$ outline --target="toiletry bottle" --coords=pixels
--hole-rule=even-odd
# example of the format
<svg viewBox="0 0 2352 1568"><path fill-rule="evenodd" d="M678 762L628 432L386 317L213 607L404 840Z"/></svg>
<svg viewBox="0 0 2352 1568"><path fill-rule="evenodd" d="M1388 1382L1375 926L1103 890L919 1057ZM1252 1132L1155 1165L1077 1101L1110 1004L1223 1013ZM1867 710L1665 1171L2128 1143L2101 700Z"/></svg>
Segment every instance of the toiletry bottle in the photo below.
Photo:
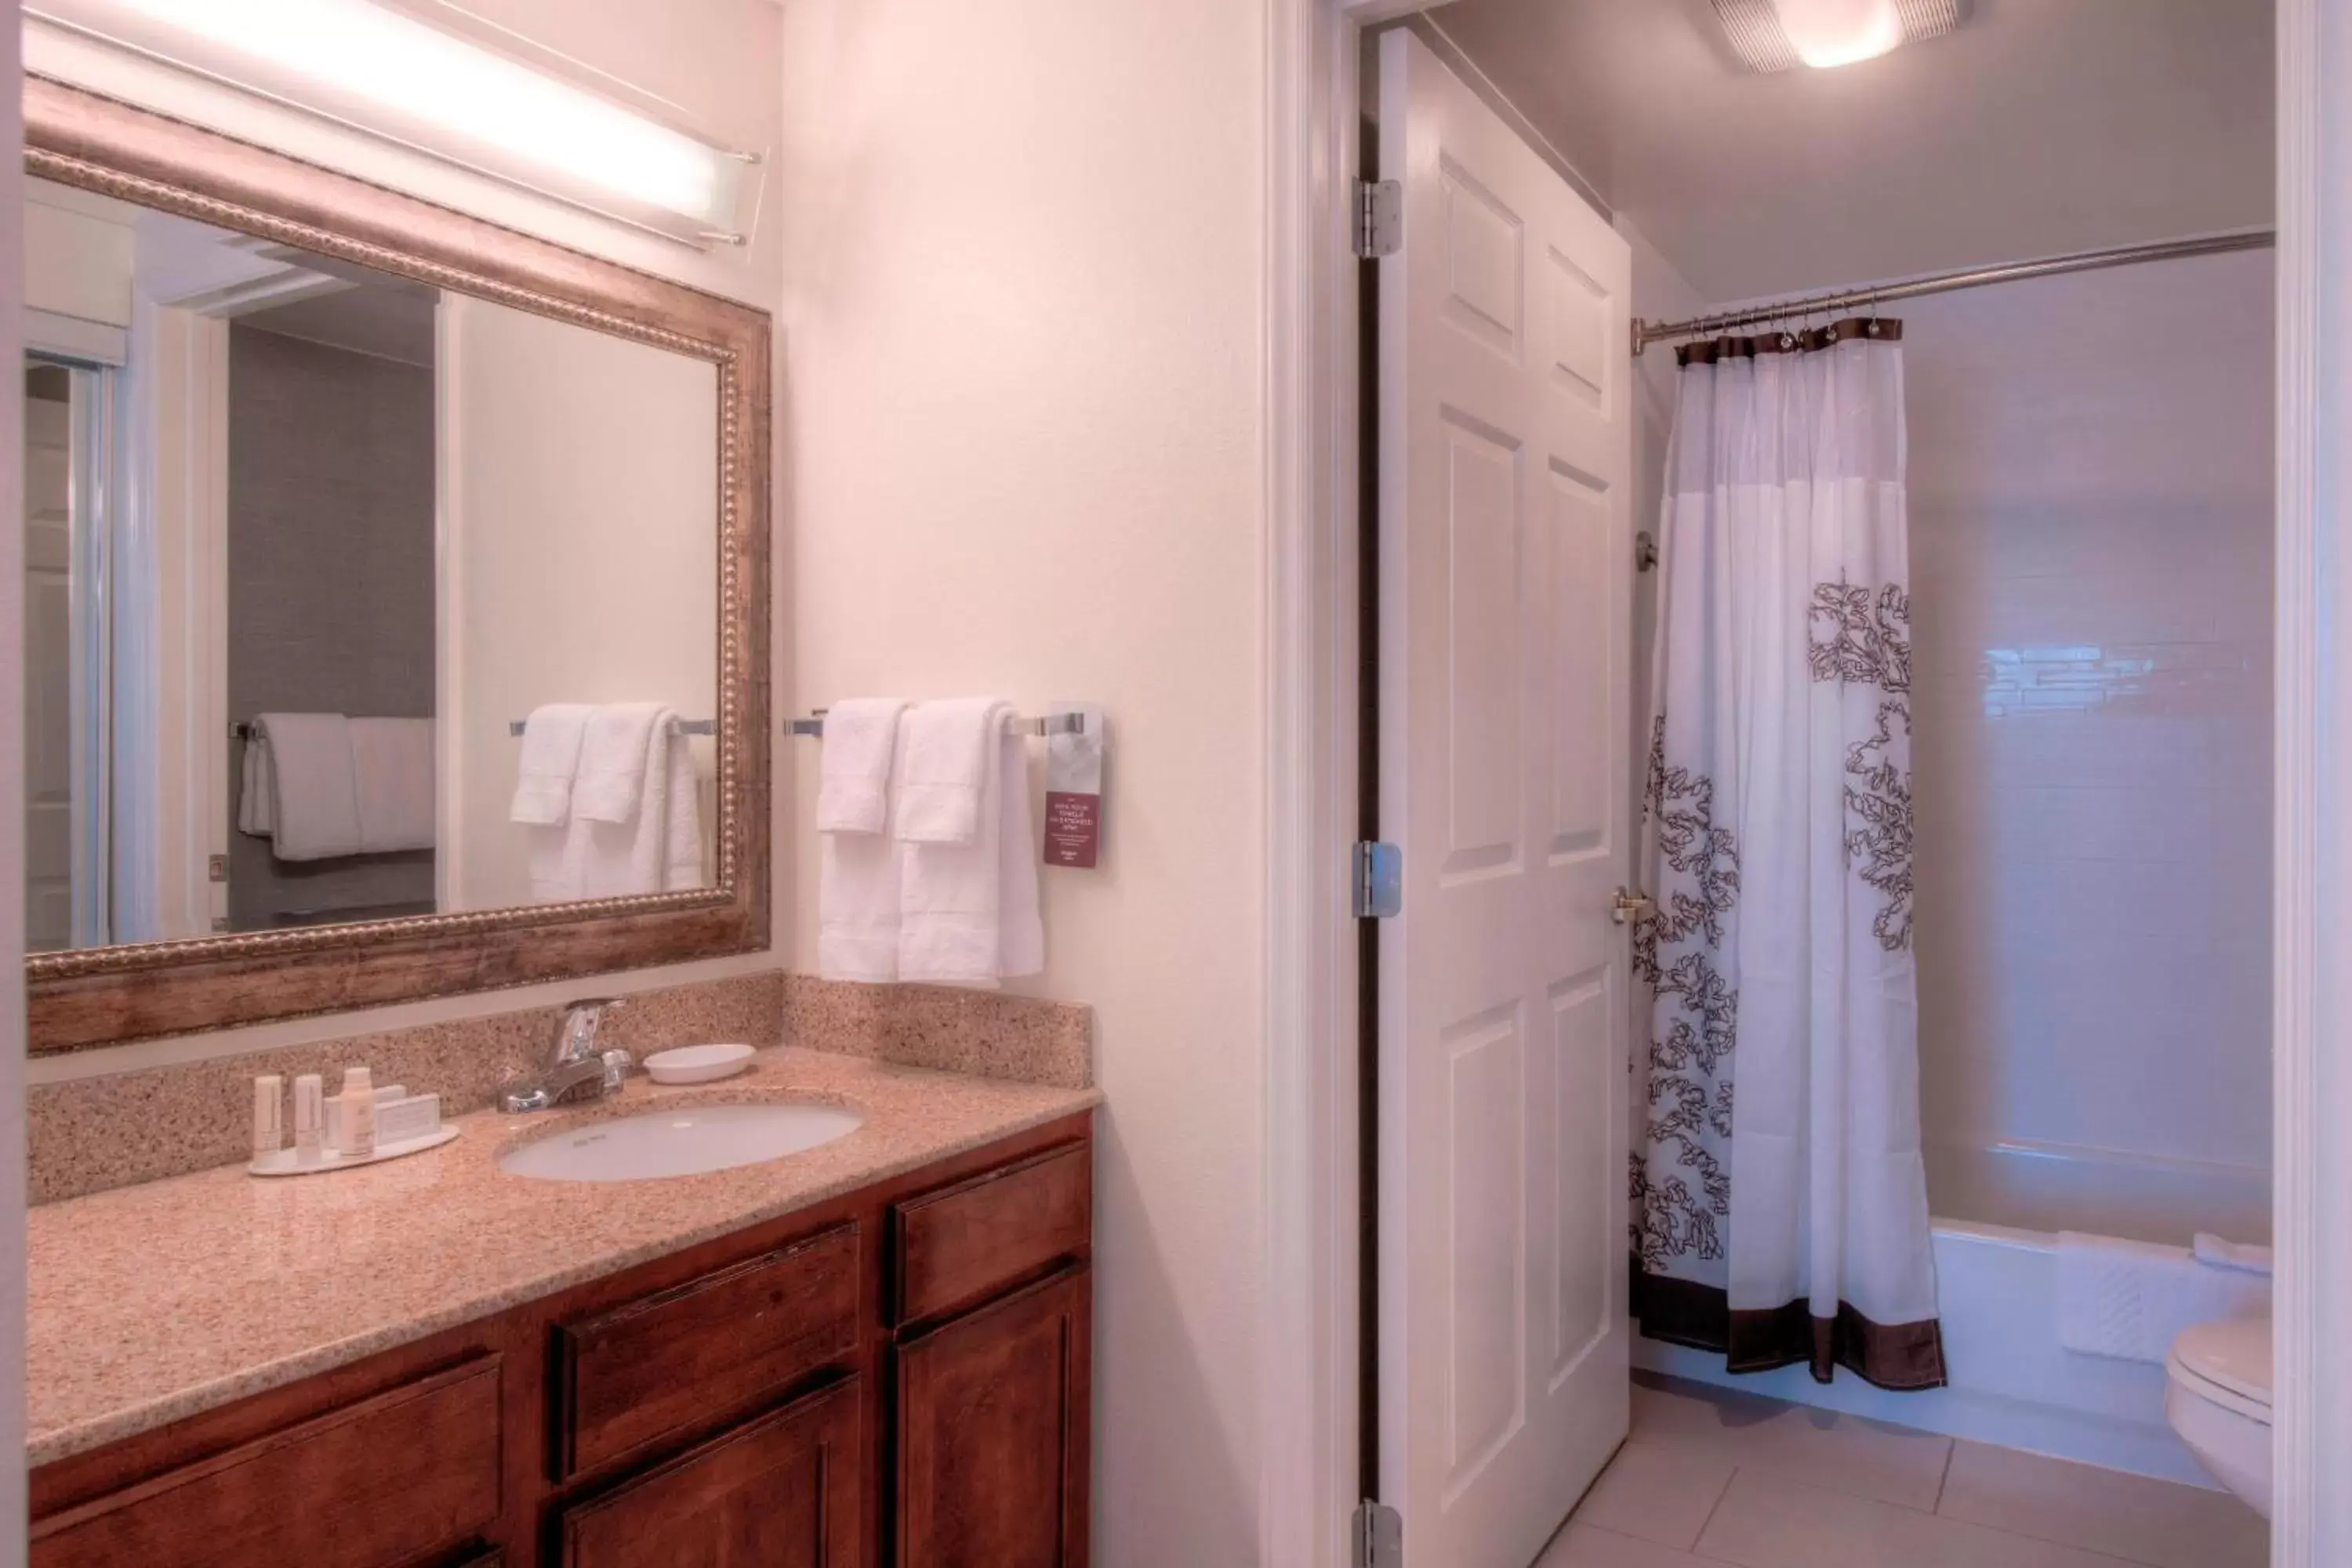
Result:
<svg viewBox="0 0 2352 1568"><path fill-rule="evenodd" d="M294 1108L297 1158L299 1163L314 1163L323 1157L325 1100L321 1077L316 1074L304 1074L296 1079L294 1088Z"/></svg>
<svg viewBox="0 0 2352 1568"><path fill-rule="evenodd" d="M369 1068L361 1066L346 1068L340 1100L344 1139L340 1152L346 1159L366 1159L374 1153L374 1093Z"/></svg>
<svg viewBox="0 0 2352 1568"><path fill-rule="evenodd" d="M284 1141L283 1079L280 1075L268 1074L257 1077L254 1081L254 1110L252 1152L257 1159L275 1155L282 1149Z"/></svg>

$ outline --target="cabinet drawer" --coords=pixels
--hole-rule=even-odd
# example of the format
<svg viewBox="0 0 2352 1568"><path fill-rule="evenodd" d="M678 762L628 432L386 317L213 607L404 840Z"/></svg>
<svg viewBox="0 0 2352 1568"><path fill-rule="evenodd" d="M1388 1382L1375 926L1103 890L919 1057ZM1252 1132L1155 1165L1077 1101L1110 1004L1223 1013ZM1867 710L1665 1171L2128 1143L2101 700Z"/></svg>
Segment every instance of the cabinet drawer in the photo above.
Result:
<svg viewBox="0 0 2352 1568"><path fill-rule="evenodd" d="M556 1328L557 1479L576 1474L775 1390L811 1372L854 1356L857 1342L858 1226L851 1222L664 1291Z"/></svg>
<svg viewBox="0 0 2352 1568"><path fill-rule="evenodd" d="M893 1305L895 1321L908 1322L974 1302L1001 1287L1084 1249L1091 1231L1091 1173L1087 1145L1073 1142L895 1205L894 1213Z"/></svg>
<svg viewBox="0 0 2352 1568"><path fill-rule="evenodd" d="M763 1568L859 1568L866 1515L861 1384L856 1377L744 1424L591 1500L565 1510L560 1523L562 1568L652 1568L656 1565L757 1564Z"/></svg>
<svg viewBox="0 0 2352 1568"><path fill-rule="evenodd" d="M263 1563L302 1563L306 1568L388 1568L456 1543L492 1524L499 1511L499 1357L490 1354L375 1395L41 1521L32 1528L33 1568L86 1568L137 1563L142 1568L220 1568Z"/></svg>

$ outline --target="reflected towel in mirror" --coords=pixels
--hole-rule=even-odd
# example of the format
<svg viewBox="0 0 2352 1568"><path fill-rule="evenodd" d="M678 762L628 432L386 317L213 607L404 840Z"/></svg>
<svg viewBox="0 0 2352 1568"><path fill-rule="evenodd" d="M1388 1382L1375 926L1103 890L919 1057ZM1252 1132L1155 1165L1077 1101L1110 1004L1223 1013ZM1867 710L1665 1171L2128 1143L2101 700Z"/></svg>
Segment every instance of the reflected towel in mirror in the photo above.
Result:
<svg viewBox="0 0 2352 1568"><path fill-rule="evenodd" d="M579 768L566 822L526 826L530 880L535 900L558 901L686 890L706 886L698 784L690 741L675 732L676 710L656 702L598 706L585 721Z"/></svg>
<svg viewBox="0 0 2352 1568"><path fill-rule="evenodd" d="M593 708L583 703L550 703L535 708L526 720L519 756L517 783L509 811L511 821L550 826L569 820L573 783L578 772L585 723Z"/></svg>
<svg viewBox="0 0 2352 1568"><path fill-rule="evenodd" d="M237 827L246 834L270 838L273 857L298 861L433 848L436 842L435 722L430 719L361 718L324 713L264 713L252 721L241 763Z"/></svg>
<svg viewBox="0 0 2352 1568"><path fill-rule="evenodd" d="M343 715L324 713L264 713L254 721L245 753L238 826L247 834L271 838L273 856L284 860L310 860L358 854L362 844L356 780L348 720Z"/></svg>

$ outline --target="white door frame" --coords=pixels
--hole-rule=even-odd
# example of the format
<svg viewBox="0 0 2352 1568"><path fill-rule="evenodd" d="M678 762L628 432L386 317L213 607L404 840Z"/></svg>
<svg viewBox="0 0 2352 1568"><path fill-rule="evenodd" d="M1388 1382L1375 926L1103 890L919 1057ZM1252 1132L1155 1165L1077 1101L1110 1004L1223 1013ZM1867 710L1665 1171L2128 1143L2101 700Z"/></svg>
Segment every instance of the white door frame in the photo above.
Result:
<svg viewBox="0 0 2352 1568"><path fill-rule="evenodd" d="M1357 49L1365 26L1423 8L1423 0L1272 0L1267 44L1267 598L1266 1176L1261 1355L1261 1562L1285 1568L1339 1568L1357 1489L1356 1072L1354 933L1343 896L1355 793L1357 265L1349 253L1350 193L1360 157ZM2352 1465L2352 1347L2337 1327L2352 1316L2352 0L2276 0L2278 107L2274 1103L2277 1379L2273 1568L2317 1568L2352 1561L2352 1489L2321 1483Z"/></svg>
<svg viewBox="0 0 2352 1568"><path fill-rule="evenodd" d="M1284 1568L1337 1568L1347 1559L1349 1513L1360 1499L1358 1458L1358 1139L1355 930L1346 892L1349 847L1356 836L1358 511L1357 439L1359 265L1351 253L1352 187L1360 162L1358 47L1365 26L1424 8L1433 0L1272 0L1267 41L1266 393L1267 770L1265 1204L1261 1374L1261 1563Z"/></svg>

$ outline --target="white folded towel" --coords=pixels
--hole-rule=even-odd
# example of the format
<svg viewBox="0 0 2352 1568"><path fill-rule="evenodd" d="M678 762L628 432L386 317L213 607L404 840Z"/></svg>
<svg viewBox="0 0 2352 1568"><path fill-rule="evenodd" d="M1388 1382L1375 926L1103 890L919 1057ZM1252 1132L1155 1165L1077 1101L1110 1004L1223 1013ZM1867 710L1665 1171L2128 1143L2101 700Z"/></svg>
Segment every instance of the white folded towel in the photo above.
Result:
<svg viewBox="0 0 2352 1568"><path fill-rule="evenodd" d="M2251 1244L2233 1243L2215 1234L2200 1232L2194 1235L2191 1250L2198 1262L2205 1266L2264 1276L2273 1273L2273 1253L2271 1247Z"/></svg>
<svg viewBox="0 0 2352 1568"><path fill-rule="evenodd" d="M979 837L986 783L995 761L1002 721L1012 710L996 699L974 698L920 703L912 708L901 734L893 802L893 834L903 842L969 846Z"/></svg>
<svg viewBox="0 0 2352 1568"><path fill-rule="evenodd" d="M1006 978L1040 972L1044 955L1024 744L1004 730L1013 711L1009 704L992 700L976 713L961 704L961 722L975 727L989 764L982 770L972 842L909 841L902 821L895 826L901 847L898 978L905 982L989 987ZM921 711L909 716L910 730Z"/></svg>
<svg viewBox="0 0 2352 1568"><path fill-rule="evenodd" d="M600 705L592 711L584 724L578 772L574 779L571 802L572 815L598 822L620 824L635 818L648 776L647 763L654 755L654 730L658 720L666 728L675 712L658 702L625 702Z"/></svg>
<svg viewBox="0 0 2352 1568"><path fill-rule="evenodd" d="M246 794L252 809L240 805L240 826L247 832L271 837L273 856L287 860L318 859L361 853L362 843L349 720L337 713L264 713L255 720L247 743Z"/></svg>
<svg viewBox="0 0 2352 1568"><path fill-rule="evenodd" d="M824 715L815 826L822 833L880 834L885 830L900 721L908 704L897 699L850 699L835 703Z"/></svg>
<svg viewBox="0 0 2352 1568"><path fill-rule="evenodd" d="M362 851L368 854L433 848L436 843L437 802L435 766L435 723L430 719L354 718L349 721Z"/></svg>
<svg viewBox="0 0 2352 1568"><path fill-rule="evenodd" d="M2200 1322L2260 1314L2270 1307L2270 1285L2260 1276L2201 1266L2188 1248L2063 1231L2058 1245L2058 1302L2061 1342L2067 1351L2154 1363L2163 1363L2174 1341L2183 1330Z"/></svg>
<svg viewBox="0 0 2352 1568"><path fill-rule="evenodd" d="M585 722L593 709L587 704L556 703L539 706L527 718L519 754L517 784L510 807L510 821L535 825L561 825L569 820L573 784L579 769Z"/></svg>
<svg viewBox="0 0 2352 1568"><path fill-rule="evenodd" d="M826 828L823 790L820 794L818 972L823 978L876 984L897 980L901 916L901 847L888 830L889 779L887 769L878 798L884 812L873 829ZM905 704L893 703L892 735L878 750L889 760L900 756L896 733L906 721ZM852 705L844 702L827 713L825 746L829 766L835 716ZM853 803L844 799L836 817L872 821L864 812L845 809ZM866 751L866 742L861 737L857 749Z"/></svg>

